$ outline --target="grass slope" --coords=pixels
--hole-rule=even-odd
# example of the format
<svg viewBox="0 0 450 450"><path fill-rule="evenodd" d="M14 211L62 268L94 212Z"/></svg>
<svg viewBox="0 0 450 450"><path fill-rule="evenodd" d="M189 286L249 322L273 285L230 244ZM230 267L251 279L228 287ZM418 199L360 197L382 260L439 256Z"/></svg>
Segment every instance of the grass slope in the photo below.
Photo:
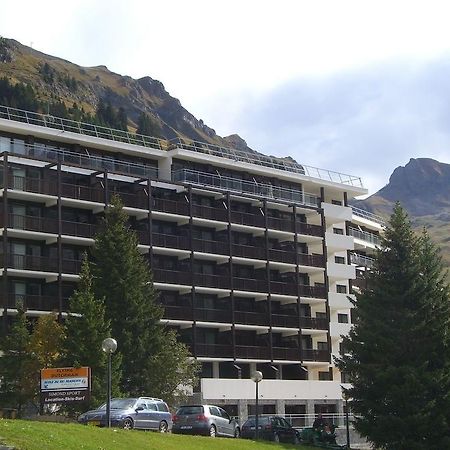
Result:
<svg viewBox="0 0 450 450"><path fill-rule="evenodd" d="M207 437L164 434L134 430L130 431L89 427L76 424L66 424L42 422L19 420L10 420L0 419L0 444L13 446L18 450L124 450L132 449L147 450L173 450L177 449L190 450L256 450L292 449L305 450L312 447L297 446L286 444L275 444L268 442L257 442L243 439L211 438Z"/></svg>

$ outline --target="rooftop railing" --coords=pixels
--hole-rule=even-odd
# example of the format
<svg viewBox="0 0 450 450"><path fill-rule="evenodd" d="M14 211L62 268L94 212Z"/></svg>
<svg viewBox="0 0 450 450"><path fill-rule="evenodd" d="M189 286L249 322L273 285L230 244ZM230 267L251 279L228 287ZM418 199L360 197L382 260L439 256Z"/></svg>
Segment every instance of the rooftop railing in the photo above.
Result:
<svg viewBox="0 0 450 450"><path fill-rule="evenodd" d="M26 123L30 125L37 125L42 127L115 141L154 149L167 150L179 148L248 163L255 165L259 165L275 169L304 175L309 177L362 188L362 182L360 177L310 166L303 165L291 160L264 155L257 152L249 152L202 142L185 140L178 138L171 140L166 140L92 124L62 118L46 114L37 113L4 106L0 106L0 119L4 119Z"/></svg>
<svg viewBox="0 0 450 450"><path fill-rule="evenodd" d="M365 231L359 230L355 228L350 227L349 230L349 235L372 244L376 246L379 246L381 241L379 236L375 234Z"/></svg>
<svg viewBox="0 0 450 450"><path fill-rule="evenodd" d="M221 176L214 174L187 169L181 169L172 173L172 180L176 182L188 183L193 185L206 186L217 188L223 190L249 194L270 199L282 200L308 206L316 207L320 204L320 200L317 196L298 190L279 187L268 184L247 181L225 176Z"/></svg>
<svg viewBox="0 0 450 450"><path fill-rule="evenodd" d="M249 152L202 142L192 141L186 141L180 138L176 138L169 141L176 147L188 150L248 163L273 168L279 170L295 173L319 179L363 188L361 178L355 176L301 164L286 159L269 156L254 152Z"/></svg>
<svg viewBox="0 0 450 450"><path fill-rule="evenodd" d="M385 220L380 216L365 210L358 208L354 206L351 206L352 210L352 213L357 216L377 223L383 226L387 225L386 224Z"/></svg>
<svg viewBox="0 0 450 450"><path fill-rule="evenodd" d="M41 126L48 128L80 134L125 143L163 150L167 150L169 145L168 141L154 137L131 133L124 131L87 123L62 118L47 114L44 114L22 110L5 106L0 106L0 118Z"/></svg>

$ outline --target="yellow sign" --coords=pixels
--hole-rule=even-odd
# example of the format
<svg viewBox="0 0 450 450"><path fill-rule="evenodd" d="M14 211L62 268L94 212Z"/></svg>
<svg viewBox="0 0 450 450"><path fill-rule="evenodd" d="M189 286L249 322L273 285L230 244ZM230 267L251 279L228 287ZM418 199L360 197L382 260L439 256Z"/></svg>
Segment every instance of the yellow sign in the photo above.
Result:
<svg viewBox="0 0 450 450"><path fill-rule="evenodd" d="M41 369L41 379L43 380L64 378L89 377L89 367L81 367L77 368L71 367L65 368L55 368Z"/></svg>

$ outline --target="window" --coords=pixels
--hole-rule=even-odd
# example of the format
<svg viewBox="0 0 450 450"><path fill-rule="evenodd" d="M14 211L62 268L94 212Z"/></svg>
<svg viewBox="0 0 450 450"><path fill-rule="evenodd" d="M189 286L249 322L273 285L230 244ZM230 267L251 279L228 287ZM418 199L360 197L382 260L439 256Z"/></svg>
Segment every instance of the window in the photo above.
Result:
<svg viewBox="0 0 450 450"><path fill-rule="evenodd" d="M347 286L345 285L338 285L337 283L336 287L336 291L337 293L341 293L346 294L347 292Z"/></svg>
<svg viewBox="0 0 450 450"><path fill-rule="evenodd" d="M330 381L330 374L327 370L327 372L323 371L319 371L319 380L322 381Z"/></svg>
<svg viewBox="0 0 450 450"><path fill-rule="evenodd" d="M328 342L318 342L317 345L317 349L321 351L328 351Z"/></svg>
<svg viewBox="0 0 450 450"><path fill-rule="evenodd" d="M331 204L332 203L334 205L338 205L342 206L342 201L338 200L332 200Z"/></svg>
<svg viewBox="0 0 450 450"><path fill-rule="evenodd" d="M348 315L346 314L338 314L338 323L347 323L349 322L348 317Z"/></svg>
<svg viewBox="0 0 450 450"><path fill-rule="evenodd" d="M341 256L335 256L335 263L340 264L345 264L345 257Z"/></svg>
<svg viewBox="0 0 450 450"><path fill-rule="evenodd" d="M333 233L335 234L342 235L344 234L344 230L341 228L333 228Z"/></svg>
<svg viewBox="0 0 450 450"><path fill-rule="evenodd" d="M209 409L210 409L210 413L215 416L220 417L221 417L221 414L218 407L210 406Z"/></svg>

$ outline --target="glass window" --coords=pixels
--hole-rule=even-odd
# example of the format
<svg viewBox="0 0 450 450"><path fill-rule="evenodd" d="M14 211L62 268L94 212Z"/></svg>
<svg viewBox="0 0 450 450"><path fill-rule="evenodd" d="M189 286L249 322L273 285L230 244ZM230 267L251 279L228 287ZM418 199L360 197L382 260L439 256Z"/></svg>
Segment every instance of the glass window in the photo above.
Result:
<svg viewBox="0 0 450 450"><path fill-rule="evenodd" d="M210 414L215 415L213 416L221 417L221 412L220 414L219 408L212 406L209 407L210 411Z"/></svg>
<svg viewBox="0 0 450 450"><path fill-rule="evenodd" d="M338 323L347 323L349 322L348 317L348 315L346 314L338 314Z"/></svg>

